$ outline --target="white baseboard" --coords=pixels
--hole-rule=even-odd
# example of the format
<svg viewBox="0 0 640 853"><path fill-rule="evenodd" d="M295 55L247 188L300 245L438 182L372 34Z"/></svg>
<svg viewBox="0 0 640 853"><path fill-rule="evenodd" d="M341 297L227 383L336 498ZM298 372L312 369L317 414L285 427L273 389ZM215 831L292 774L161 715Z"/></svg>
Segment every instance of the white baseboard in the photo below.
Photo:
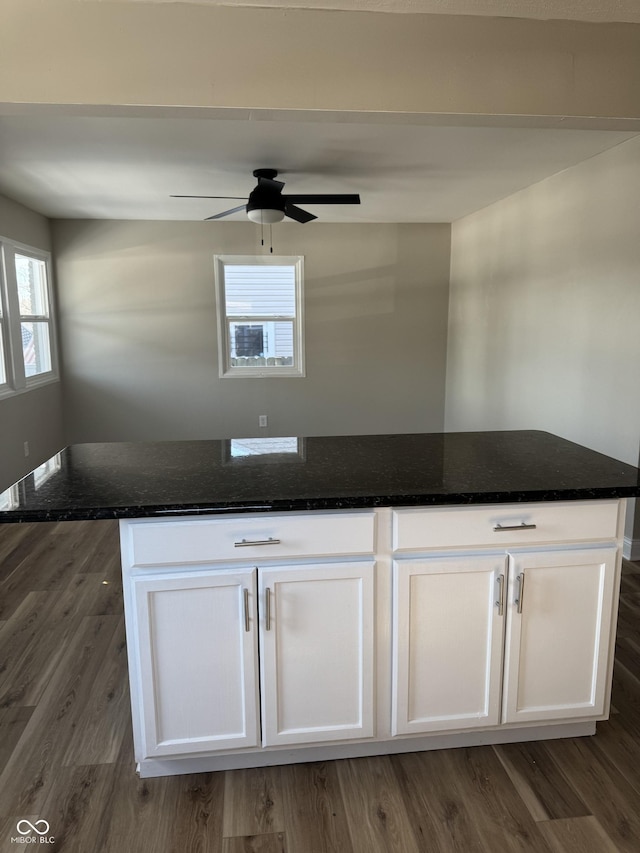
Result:
<svg viewBox="0 0 640 853"><path fill-rule="evenodd" d="M260 767L287 764L373 756L450 748L589 736L596 733L596 721L591 721L512 727L500 726L487 730L451 734L431 735L382 741L375 740L353 743L313 747L295 747L280 749L253 749L242 752L219 755L147 759L140 761L136 766L141 779L164 776Z"/></svg>
<svg viewBox="0 0 640 853"><path fill-rule="evenodd" d="M640 561L640 539L635 539L625 536L623 544L623 555L625 559L632 561Z"/></svg>

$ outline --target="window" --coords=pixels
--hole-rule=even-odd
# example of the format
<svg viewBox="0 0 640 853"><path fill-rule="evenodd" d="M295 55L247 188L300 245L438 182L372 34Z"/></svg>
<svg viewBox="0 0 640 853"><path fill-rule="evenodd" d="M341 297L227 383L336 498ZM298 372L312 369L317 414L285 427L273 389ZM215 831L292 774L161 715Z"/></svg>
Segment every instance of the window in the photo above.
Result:
<svg viewBox="0 0 640 853"><path fill-rule="evenodd" d="M46 264L44 260L17 253L15 253L15 268L20 310L21 336L24 369L26 377L44 374L51 371L51 349L49 328L50 320Z"/></svg>
<svg viewBox="0 0 640 853"><path fill-rule="evenodd" d="M256 438L230 439L230 454L232 458L242 458L250 456L268 456L277 455L279 460L283 454L289 454L300 455L300 439L297 437L267 437L265 438Z"/></svg>
<svg viewBox="0 0 640 853"><path fill-rule="evenodd" d="M1 261L0 274L0 396L6 396L57 379L57 363L55 347L55 331L53 323L51 291L50 255L0 238Z"/></svg>
<svg viewBox="0 0 640 853"><path fill-rule="evenodd" d="M19 496L18 484L14 484L5 491L0 494L0 511L9 511L18 508L20 503Z"/></svg>
<svg viewBox="0 0 640 853"><path fill-rule="evenodd" d="M251 256L220 256L215 256L216 290L218 320L220 376L228 377L304 376L302 305L302 283L303 257Z"/></svg>
<svg viewBox="0 0 640 853"><path fill-rule="evenodd" d="M60 452L33 470L33 481L35 489L37 489L41 486L54 474L61 469L61 456Z"/></svg>
<svg viewBox="0 0 640 853"><path fill-rule="evenodd" d="M7 384L6 359L5 341L6 337L4 316L2 292L0 287L0 389L6 388Z"/></svg>

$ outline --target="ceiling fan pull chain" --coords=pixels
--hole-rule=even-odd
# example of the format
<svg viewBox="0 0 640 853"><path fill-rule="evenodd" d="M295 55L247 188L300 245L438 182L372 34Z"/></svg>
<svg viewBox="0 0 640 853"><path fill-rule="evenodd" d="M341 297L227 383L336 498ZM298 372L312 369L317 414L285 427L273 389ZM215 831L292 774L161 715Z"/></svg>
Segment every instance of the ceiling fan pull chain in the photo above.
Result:
<svg viewBox="0 0 640 853"><path fill-rule="evenodd" d="M270 249L270 253L273 254L272 234L272 226L270 222L269 227L269 237Z"/></svg>

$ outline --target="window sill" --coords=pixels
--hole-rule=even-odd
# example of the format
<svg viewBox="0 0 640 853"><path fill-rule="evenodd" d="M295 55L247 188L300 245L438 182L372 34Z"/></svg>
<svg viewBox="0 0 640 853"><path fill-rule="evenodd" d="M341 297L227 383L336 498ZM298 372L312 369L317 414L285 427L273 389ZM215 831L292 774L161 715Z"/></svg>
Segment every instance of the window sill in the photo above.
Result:
<svg viewBox="0 0 640 853"><path fill-rule="evenodd" d="M220 374L220 378L225 379L248 378L305 378L305 372L300 370L281 368L274 368L270 369L266 368L257 369L253 368L239 368L235 369L231 368L225 372Z"/></svg>
<svg viewBox="0 0 640 853"><path fill-rule="evenodd" d="M46 376L35 378L28 382L25 387L19 388L13 388L9 386L0 387L0 401L18 396L32 391L47 385L58 383L61 378L57 375L46 374Z"/></svg>

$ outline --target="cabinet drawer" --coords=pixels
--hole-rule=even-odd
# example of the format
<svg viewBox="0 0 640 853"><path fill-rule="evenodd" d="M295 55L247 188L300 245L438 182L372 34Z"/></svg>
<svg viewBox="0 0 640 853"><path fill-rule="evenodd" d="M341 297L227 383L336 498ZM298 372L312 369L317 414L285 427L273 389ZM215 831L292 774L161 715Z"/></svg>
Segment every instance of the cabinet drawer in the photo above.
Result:
<svg viewBox="0 0 640 853"><path fill-rule="evenodd" d="M393 546L395 551L416 551L438 548L482 546L496 547L580 541L612 540L617 537L619 501L590 501L586 502L542 503L529 503L476 507L441 507L393 510Z"/></svg>
<svg viewBox="0 0 640 853"><path fill-rule="evenodd" d="M370 554L374 552L375 530L375 514L371 512L358 513L276 514L247 515L219 518L203 517L196 519L180 518L168 521L140 520L122 523L127 532L123 537L123 556L129 566L188 564L235 560L251 561L314 556L337 556L353 554Z"/></svg>

